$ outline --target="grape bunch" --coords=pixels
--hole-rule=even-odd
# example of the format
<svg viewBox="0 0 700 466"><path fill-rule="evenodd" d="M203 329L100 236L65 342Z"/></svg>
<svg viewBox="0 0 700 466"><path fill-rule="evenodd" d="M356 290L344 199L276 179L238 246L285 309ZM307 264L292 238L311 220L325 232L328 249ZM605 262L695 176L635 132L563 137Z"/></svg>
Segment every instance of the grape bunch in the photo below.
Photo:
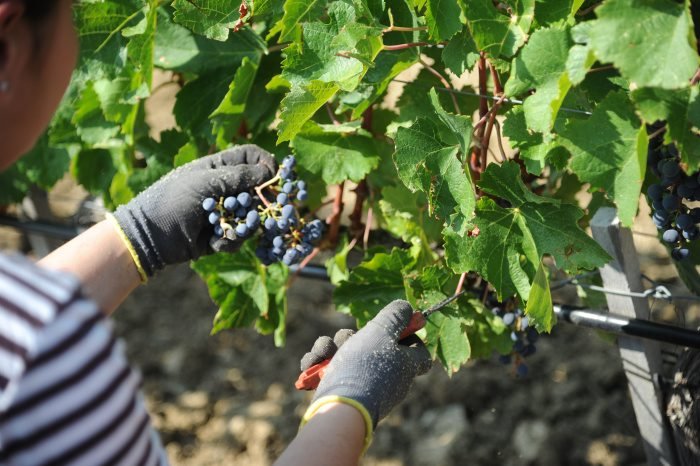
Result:
<svg viewBox="0 0 700 466"><path fill-rule="evenodd" d="M530 326L529 318L525 316L523 310L519 308L512 311L506 311L497 306L492 308L492 313L500 318L510 331L510 337L513 342L513 348L511 354L503 355L499 356L499 361L505 364L511 364L514 359L515 369L515 374L519 377L525 377L528 372L528 367L524 361L525 358L535 353L536 349L535 344L540 336L535 329Z"/></svg>
<svg viewBox="0 0 700 466"><path fill-rule="evenodd" d="M688 243L700 237L700 230L697 225L700 221L700 207L690 208L684 201L700 201L700 178L696 175L688 175L682 170L678 153L674 145L667 146L650 144L648 162L653 172L660 178L660 182L652 184L647 188L647 193L652 209L652 220L656 226L662 233L662 240L672 247L671 255L674 260L683 260L689 256Z"/></svg>
<svg viewBox="0 0 700 466"><path fill-rule="evenodd" d="M260 186L266 190L262 197L247 192L243 192L218 200L209 197L203 201L202 206L208 214L209 221L214 227L214 238L226 238L232 240L251 237L260 227L262 231L256 249L256 254L265 265L280 261L289 266L300 262L312 252L315 244L321 239L323 232L323 223L317 219L309 221L299 216L294 201L304 202L308 197L305 181L297 179L295 169L296 162L293 155L285 157L274 179ZM274 201L268 201L266 194L272 196Z"/></svg>
<svg viewBox="0 0 700 466"><path fill-rule="evenodd" d="M211 197L207 198L202 202L202 206L208 214L208 220L214 227L214 237L219 238L225 237L230 240L235 240L239 238L246 238L252 234L260 224L260 216L257 206L259 203L249 192L242 192L235 196L230 196L217 200Z"/></svg>

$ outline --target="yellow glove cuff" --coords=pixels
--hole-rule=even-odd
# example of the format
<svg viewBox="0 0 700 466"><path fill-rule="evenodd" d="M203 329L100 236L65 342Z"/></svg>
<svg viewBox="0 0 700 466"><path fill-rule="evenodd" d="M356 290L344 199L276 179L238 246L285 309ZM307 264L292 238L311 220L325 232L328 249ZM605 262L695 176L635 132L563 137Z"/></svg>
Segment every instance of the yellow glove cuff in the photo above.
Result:
<svg viewBox="0 0 700 466"><path fill-rule="evenodd" d="M122 240L131 256L133 260L141 280L141 283L147 283L148 278L142 266L139 258L132 244L122 229L115 217L110 213L106 213L106 217L109 222L113 225L117 233Z"/></svg>
<svg viewBox="0 0 700 466"><path fill-rule="evenodd" d="M363 418L365 423L366 431L362 453L363 455L370 446L373 434L373 423L370 415L366 408L360 403L352 399L340 396L325 396L312 403L306 411L303 417L300 425L300 429L313 418L312 417L324 406L331 403L342 403L354 407L359 411Z"/></svg>

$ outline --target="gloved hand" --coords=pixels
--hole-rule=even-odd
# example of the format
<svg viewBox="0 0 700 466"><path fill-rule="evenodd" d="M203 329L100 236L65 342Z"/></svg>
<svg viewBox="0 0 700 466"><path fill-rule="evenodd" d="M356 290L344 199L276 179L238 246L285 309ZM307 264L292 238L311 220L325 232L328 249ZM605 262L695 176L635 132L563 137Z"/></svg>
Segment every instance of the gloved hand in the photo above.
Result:
<svg viewBox="0 0 700 466"><path fill-rule="evenodd" d="M311 351L302 358L301 365L302 371L328 358L333 357L318 387L314 398L305 418L307 422L324 402L343 401L351 400L351 404L359 408L357 404L364 408L371 421L369 436L379 420L386 416L390 410L405 398L416 375L425 374L430 368L432 363L429 353L419 338L413 335L398 343L399 336L408 325L414 311L407 301L396 300L389 304L363 328L353 335L351 330L340 330L332 341L329 337L320 337L315 343Z"/></svg>
<svg viewBox="0 0 700 466"><path fill-rule="evenodd" d="M277 171L275 161L269 153L254 145L241 145L228 150L204 157L175 169L125 205L119 207L113 215L126 239L141 275L150 276L167 265L191 260L210 253L223 251L232 252L240 247L243 240L220 239L212 242L212 228L202 207L203 200L208 197L217 198L250 190L273 177Z"/></svg>

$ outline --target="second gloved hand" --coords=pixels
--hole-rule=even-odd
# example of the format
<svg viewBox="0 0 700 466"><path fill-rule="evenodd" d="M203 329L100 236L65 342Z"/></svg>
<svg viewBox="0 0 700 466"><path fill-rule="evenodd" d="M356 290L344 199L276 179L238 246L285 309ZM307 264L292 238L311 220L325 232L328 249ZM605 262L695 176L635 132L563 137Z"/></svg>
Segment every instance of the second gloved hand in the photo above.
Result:
<svg viewBox="0 0 700 466"><path fill-rule="evenodd" d="M428 371L432 364L431 357L420 339L414 335L405 339L398 343L399 336L408 325L414 311L408 302L397 300L388 305L362 329L353 335L346 330L340 330L333 341L327 337L322 337L317 340L312 351L304 356L301 367L303 371L327 358L333 357L318 387L313 402L307 415L307 421L325 400L332 401L352 400L366 409L373 427L396 405L405 398L415 377Z"/></svg>
<svg viewBox="0 0 700 466"><path fill-rule="evenodd" d="M244 145L201 158L172 171L128 203L118 208L114 216L135 254L146 276L150 276L167 265L188 261L209 253L223 251L232 252L240 247L242 240L231 241L224 239L212 242L212 228L202 207L202 201L208 197L217 198L250 190L273 177L276 171L274 159L268 152L254 145Z"/></svg>

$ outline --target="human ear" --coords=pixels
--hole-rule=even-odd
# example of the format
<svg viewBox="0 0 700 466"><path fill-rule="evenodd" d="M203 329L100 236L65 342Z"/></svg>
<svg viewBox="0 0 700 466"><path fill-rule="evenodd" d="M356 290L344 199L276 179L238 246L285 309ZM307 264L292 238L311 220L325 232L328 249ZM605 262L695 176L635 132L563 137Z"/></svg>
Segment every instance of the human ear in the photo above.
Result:
<svg viewBox="0 0 700 466"><path fill-rule="evenodd" d="M27 28L22 19L24 12L24 6L21 2L14 0L0 2L0 94L7 92L12 84L20 75L31 53L31 45L27 41Z"/></svg>

